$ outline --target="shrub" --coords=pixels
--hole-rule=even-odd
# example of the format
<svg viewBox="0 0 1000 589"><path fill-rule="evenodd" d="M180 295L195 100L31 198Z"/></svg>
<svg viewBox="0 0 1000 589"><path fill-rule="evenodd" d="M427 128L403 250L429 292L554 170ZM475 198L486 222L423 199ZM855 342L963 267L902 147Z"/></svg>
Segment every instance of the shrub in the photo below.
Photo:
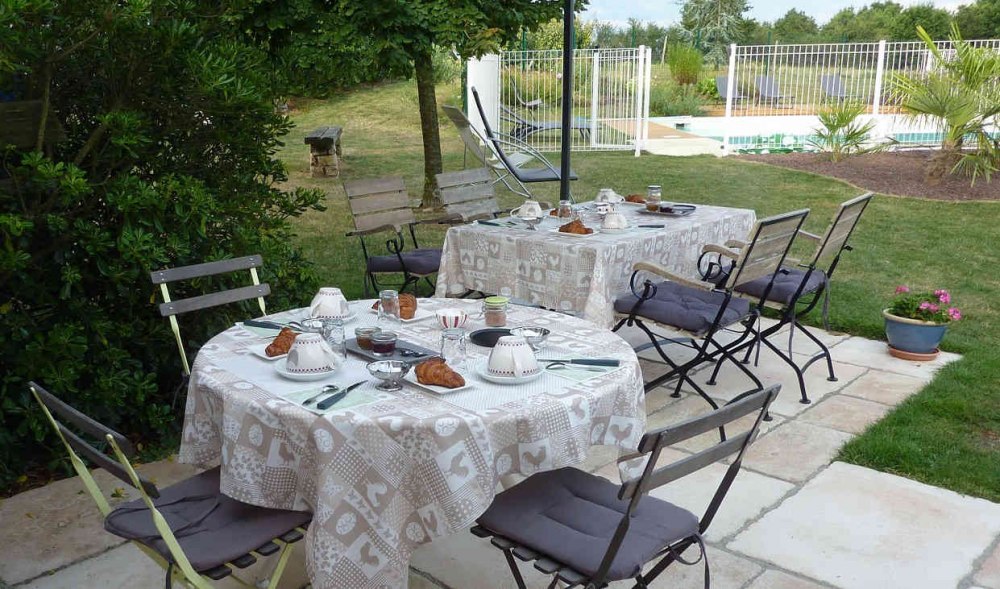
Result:
<svg viewBox="0 0 1000 589"><path fill-rule="evenodd" d="M316 274L292 244L289 218L319 205L320 193L278 187L288 178L275 153L291 124L273 111L269 72L260 53L228 36L224 20L201 18L188 2L123 3L23 1L14 26L0 20L10 42L0 48L13 69L26 73L25 98L41 98L49 115L62 121L67 139L58 143L40 140L43 149L7 147L0 152L0 372L0 487L6 490L25 473L55 467L63 453L26 389L26 381L34 378L81 409L147 447L174 440L182 411L170 408L171 390L180 378L180 361L168 325L154 308L158 295L148 276L151 270L253 253L264 255L263 279L273 285L272 307L280 308L303 302L316 286ZM199 343L253 309L233 306L202 313L182 326L184 336Z"/></svg>
<svg viewBox="0 0 1000 589"><path fill-rule="evenodd" d="M650 91L650 116L678 116L682 115L701 116L706 103L704 99L693 86L679 86L671 84L660 84L652 87Z"/></svg>
<svg viewBox="0 0 1000 589"><path fill-rule="evenodd" d="M668 49L667 62L672 76L677 83L683 85L691 85L697 82L702 69L703 57L700 51L695 47L688 45L674 45Z"/></svg>
<svg viewBox="0 0 1000 589"><path fill-rule="evenodd" d="M464 66L463 62L449 49L441 47L436 47L432 57L432 62L434 73L434 81L439 84L444 84L453 82L460 77Z"/></svg>
<svg viewBox="0 0 1000 589"><path fill-rule="evenodd" d="M696 87L699 94L709 100L714 101L721 101L721 99L715 79L710 77L711 78L703 78L698 81Z"/></svg>
<svg viewBox="0 0 1000 589"><path fill-rule="evenodd" d="M870 152L880 150L882 146L866 145L869 141L869 136L875 125L874 121L862 123L856 119L867 110L867 105L844 103L823 109L817 114L822 126L814 130L814 138L809 139L808 144L829 153L832 161L837 162L847 155Z"/></svg>

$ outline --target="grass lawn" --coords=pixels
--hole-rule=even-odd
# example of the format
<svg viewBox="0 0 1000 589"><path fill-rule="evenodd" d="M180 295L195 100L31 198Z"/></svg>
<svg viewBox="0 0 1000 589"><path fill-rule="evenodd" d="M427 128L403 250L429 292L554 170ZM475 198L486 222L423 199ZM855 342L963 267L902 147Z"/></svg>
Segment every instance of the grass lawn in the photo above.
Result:
<svg viewBox="0 0 1000 589"><path fill-rule="evenodd" d="M994 265L1000 202L946 202L878 196L866 212L854 241L855 250L844 257L833 282L831 316L834 328L870 338L883 337L881 311L898 283L917 288L948 288L966 318L951 327L942 347L966 356L942 370L932 383L844 448L840 456L845 460L1000 502L1000 351L996 334L1000 327L1000 277ZM421 144L415 86L404 82L359 89L327 101L300 101L292 118L298 124L280 155L288 164L291 184L321 188L328 193L326 212L312 212L296 220L299 242L328 284L341 286L349 296L360 297L363 267L358 242L343 235L353 227L339 179L313 179L308 176L308 149L301 140L310 129L323 124L344 125L342 177L403 176L412 195L419 196L422 186ZM700 203L751 208L760 216L806 207L812 210L806 229L821 233L839 203L861 191L834 179L759 164L711 157L675 158L655 156L634 157L629 153L590 153L574 155L573 167L581 179L573 185L577 200L590 200L600 187L611 186L621 193L643 191L646 184L663 184L665 198ZM462 167L462 143L444 116L441 131L446 171ZM457 86L451 84L438 89L441 103L462 104ZM444 232L423 227L421 245L440 244ZM535 190L540 199L557 200L556 184ZM514 206L520 199L504 190L500 195L502 204Z"/></svg>

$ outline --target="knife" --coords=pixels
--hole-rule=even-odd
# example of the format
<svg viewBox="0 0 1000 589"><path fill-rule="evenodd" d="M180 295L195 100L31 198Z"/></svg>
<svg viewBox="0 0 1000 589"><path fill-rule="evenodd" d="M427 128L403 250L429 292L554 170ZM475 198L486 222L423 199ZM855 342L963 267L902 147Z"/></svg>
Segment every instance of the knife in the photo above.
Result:
<svg viewBox="0 0 1000 589"><path fill-rule="evenodd" d="M267 320L257 320L251 319L249 320L243 320L243 326L255 327L267 329L281 330L289 325Z"/></svg>
<svg viewBox="0 0 1000 589"><path fill-rule="evenodd" d="M662 224L649 224L647 225L638 225L639 228L663 228L666 226Z"/></svg>
<svg viewBox="0 0 1000 589"><path fill-rule="evenodd" d="M543 359L539 358L538 362L560 362L568 364L572 364L592 366L599 366L616 367L620 366L620 361L616 359L586 358L572 359Z"/></svg>
<svg viewBox="0 0 1000 589"><path fill-rule="evenodd" d="M351 385L342 391L334 394L316 404L316 409L321 410L326 410L344 398L347 394L368 381L364 380Z"/></svg>

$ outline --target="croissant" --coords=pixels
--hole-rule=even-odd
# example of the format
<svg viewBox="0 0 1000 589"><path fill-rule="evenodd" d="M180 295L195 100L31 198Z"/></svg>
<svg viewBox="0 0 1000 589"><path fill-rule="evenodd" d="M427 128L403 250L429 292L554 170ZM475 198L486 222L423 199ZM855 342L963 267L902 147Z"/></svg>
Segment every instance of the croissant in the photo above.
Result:
<svg viewBox="0 0 1000 589"><path fill-rule="evenodd" d="M641 194L629 194L625 199L626 202L641 204L645 204L646 200Z"/></svg>
<svg viewBox="0 0 1000 589"><path fill-rule="evenodd" d="M577 219L559 227L559 232L576 234L585 235L593 233L593 229L586 227L581 220Z"/></svg>
<svg viewBox="0 0 1000 589"><path fill-rule="evenodd" d="M289 328L284 327L270 344L265 348L265 352L268 357L274 357L288 353L292 345L298 334Z"/></svg>
<svg viewBox="0 0 1000 589"><path fill-rule="evenodd" d="M465 382L464 378L445 363L444 359L440 358L433 358L420 363L415 368L415 373L420 384L440 386L447 388L456 388L464 386Z"/></svg>
<svg viewBox="0 0 1000 589"><path fill-rule="evenodd" d="M399 310L400 318L408 320L414 318L417 308L417 300L414 295L407 293L403 293L399 295Z"/></svg>

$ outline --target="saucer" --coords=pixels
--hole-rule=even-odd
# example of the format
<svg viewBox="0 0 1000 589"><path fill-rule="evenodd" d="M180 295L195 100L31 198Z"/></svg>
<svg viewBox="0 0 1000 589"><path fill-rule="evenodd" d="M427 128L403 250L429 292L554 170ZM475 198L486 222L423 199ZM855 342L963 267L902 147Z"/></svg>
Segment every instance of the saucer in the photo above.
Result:
<svg viewBox="0 0 1000 589"><path fill-rule="evenodd" d="M511 385L521 384L533 381L542 376L545 371L540 368L536 374L518 377L507 377L490 374L487 366L482 366L477 372L480 377L488 381L496 384Z"/></svg>
<svg viewBox="0 0 1000 589"><path fill-rule="evenodd" d="M325 320L330 319L340 319L343 323L347 323L353 320L357 317L357 313L355 310L351 309L349 313L346 316L338 318L336 317L313 317L308 315L303 319L321 319Z"/></svg>
<svg viewBox="0 0 1000 589"><path fill-rule="evenodd" d="M330 377L336 373L336 369L314 373L301 373L291 372L287 370L285 362L279 362L274 364L275 371L281 376L290 380L304 382L321 380Z"/></svg>

